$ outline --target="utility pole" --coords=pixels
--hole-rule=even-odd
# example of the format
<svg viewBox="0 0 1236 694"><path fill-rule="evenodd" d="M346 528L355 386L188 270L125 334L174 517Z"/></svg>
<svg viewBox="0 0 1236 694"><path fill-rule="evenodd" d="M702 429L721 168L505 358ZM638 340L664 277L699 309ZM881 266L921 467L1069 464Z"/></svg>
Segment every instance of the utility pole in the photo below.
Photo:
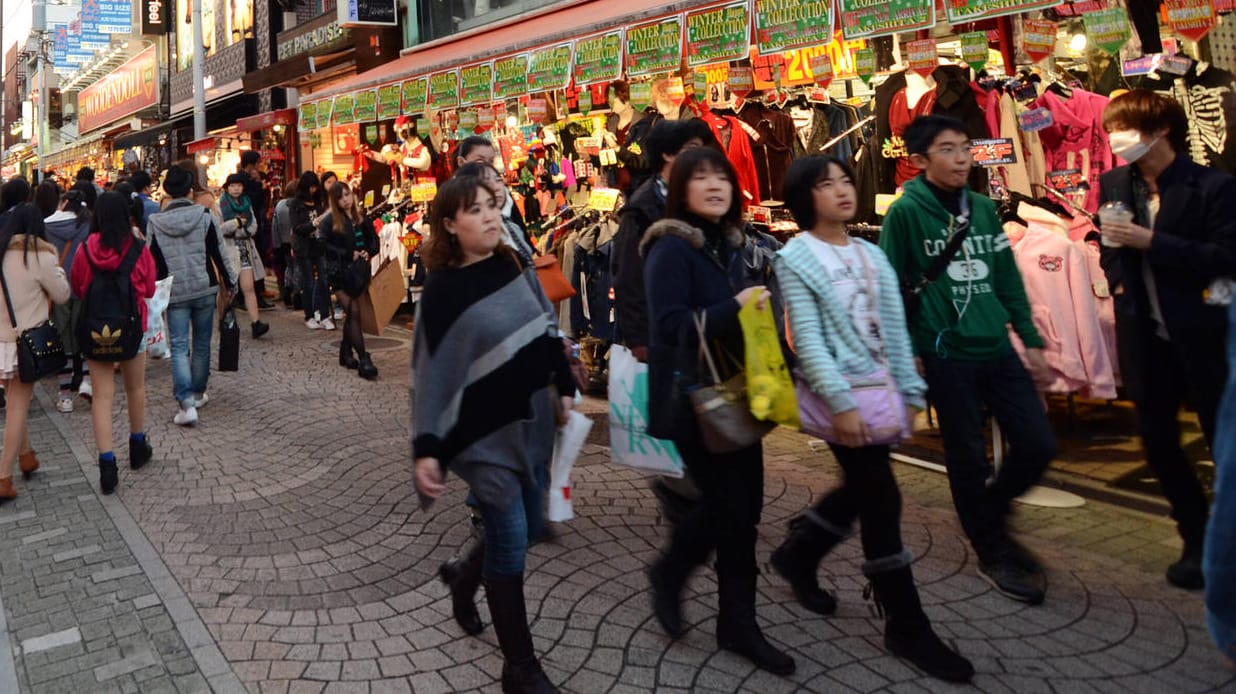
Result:
<svg viewBox="0 0 1236 694"><path fill-rule="evenodd" d="M206 137L206 122L205 103L203 29L202 22L202 0L192 0L192 15L191 19L193 39L192 69L193 75L194 119L194 140L200 140Z"/></svg>
<svg viewBox="0 0 1236 694"><path fill-rule="evenodd" d="M38 113L36 117L36 126L38 130L38 145L37 154L38 164L37 181L41 184L47 166L46 157L48 150L48 140L50 129L49 90L47 82L46 56L45 43L47 25L46 20L46 10L47 0L34 0L34 29L37 36L37 71L40 83Z"/></svg>

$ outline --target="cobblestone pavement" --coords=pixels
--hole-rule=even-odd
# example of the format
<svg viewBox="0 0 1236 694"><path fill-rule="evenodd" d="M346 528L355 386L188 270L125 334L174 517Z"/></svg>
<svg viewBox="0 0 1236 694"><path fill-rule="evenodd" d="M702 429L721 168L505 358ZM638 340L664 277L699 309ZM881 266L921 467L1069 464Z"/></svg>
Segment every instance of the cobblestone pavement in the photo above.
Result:
<svg viewBox="0 0 1236 694"><path fill-rule="evenodd" d="M470 540L459 481L429 515L418 511L410 480L407 438L408 345L404 337L374 355L382 377L372 384L334 365L337 333L307 332L291 312L267 313L275 329L259 342L243 339L240 373L211 375L210 397L197 428L177 428L166 361L149 367L149 430L156 461L136 474L123 467L116 497L98 497L88 410L83 403L69 416L54 412L46 392L31 426L45 471L19 487L20 499L0 510L0 663L0 693L19 684L24 692L101 691L414 692L496 691L501 659L491 627L478 638L465 637L454 622L435 568ZM928 612L938 631L977 664L976 688L990 692L1236 692L1236 676L1222 669L1205 632L1200 595L1169 588L1161 575L1180 547L1167 520L1092 502L1079 509L1018 508L1014 526L1047 564L1051 585L1045 605L1033 608L1006 600L978 578L941 475L899 464L897 471L906 502L902 525ZM570 692L900 692L949 691L883 651L880 625L862 599L859 543L848 541L825 562L822 577L838 590L839 614L826 619L798 608L783 581L766 573L760 584L759 615L769 637L792 652L800 666L792 678L773 677L714 647L716 583L710 569L694 576L684 605L691 632L672 645L652 619L644 570L667 534L643 474L610 465L606 449L590 443L573 476L576 520L557 526L559 538L530 550L527 584L535 644L552 679ZM758 552L762 562L783 536L785 522L834 482L835 469L826 454L809 452L801 434L779 432L768 438L766 500ZM115 424L122 440L127 425L118 411ZM604 403L588 402L587 411L603 413Z"/></svg>

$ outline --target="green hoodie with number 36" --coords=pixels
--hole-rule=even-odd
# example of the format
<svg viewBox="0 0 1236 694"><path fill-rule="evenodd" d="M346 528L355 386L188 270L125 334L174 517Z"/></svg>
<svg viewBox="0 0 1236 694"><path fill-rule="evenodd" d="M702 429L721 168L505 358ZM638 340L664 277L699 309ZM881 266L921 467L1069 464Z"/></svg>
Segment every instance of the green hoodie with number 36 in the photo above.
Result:
<svg viewBox="0 0 1236 694"><path fill-rule="evenodd" d="M1007 331L1010 323L1027 348L1041 348L1044 343L1032 321L1029 303L1010 245L992 199L966 189L972 221L968 237L943 273L923 291L921 306L915 325L909 326L916 354L971 361L994 359L1008 354L1013 348ZM946 246L956 221L920 175L903 185L903 195L891 207L882 224L879 243L902 282L916 283Z"/></svg>

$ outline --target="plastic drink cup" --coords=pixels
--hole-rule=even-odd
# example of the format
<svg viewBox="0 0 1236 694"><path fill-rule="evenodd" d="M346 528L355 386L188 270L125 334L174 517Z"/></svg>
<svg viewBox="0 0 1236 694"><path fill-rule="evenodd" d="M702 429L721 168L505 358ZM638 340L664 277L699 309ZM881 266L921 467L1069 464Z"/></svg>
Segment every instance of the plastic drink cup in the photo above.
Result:
<svg viewBox="0 0 1236 694"><path fill-rule="evenodd" d="M1112 200L1101 206L1098 212L1101 228L1110 222L1121 223L1131 223L1134 219L1133 211L1124 203L1118 200ZM1122 247L1123 244L1113 240L1105 233L1100 233L1101 241L1104 246L1115 248Z"/></svg>

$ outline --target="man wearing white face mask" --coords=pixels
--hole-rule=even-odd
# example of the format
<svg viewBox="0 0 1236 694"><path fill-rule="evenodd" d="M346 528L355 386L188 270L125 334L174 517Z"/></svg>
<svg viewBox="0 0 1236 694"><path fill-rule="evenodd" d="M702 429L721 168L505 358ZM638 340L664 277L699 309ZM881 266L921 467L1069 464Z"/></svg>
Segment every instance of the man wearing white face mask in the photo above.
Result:
<svg viewBox="0 0 1236 694"><path fill-rule="evenodd" d="M1147 90L1133 90L1110 101L1102 116L1114 153L1128 163L1101 176L1100 203L1119 200L1134 212L1132 222L1102 222L1103 252L1102 261L1115 302L1121 367L1126 386L1135 401L1146 458L1171 506L1184 546L1182 558L1167 569L1167 581L1181 588L1202 589L1202 550L1209 504L1193 466L1181 447L1178 410L1186 400L1198 415L1207 443L1213 447L1217 411L1227 373L1224 344L1227 327L1226 309L1214 299L1236 273L1236 178L1192 162L1186 154L1187 117L1181 106L1169 98Z"/></svg>

